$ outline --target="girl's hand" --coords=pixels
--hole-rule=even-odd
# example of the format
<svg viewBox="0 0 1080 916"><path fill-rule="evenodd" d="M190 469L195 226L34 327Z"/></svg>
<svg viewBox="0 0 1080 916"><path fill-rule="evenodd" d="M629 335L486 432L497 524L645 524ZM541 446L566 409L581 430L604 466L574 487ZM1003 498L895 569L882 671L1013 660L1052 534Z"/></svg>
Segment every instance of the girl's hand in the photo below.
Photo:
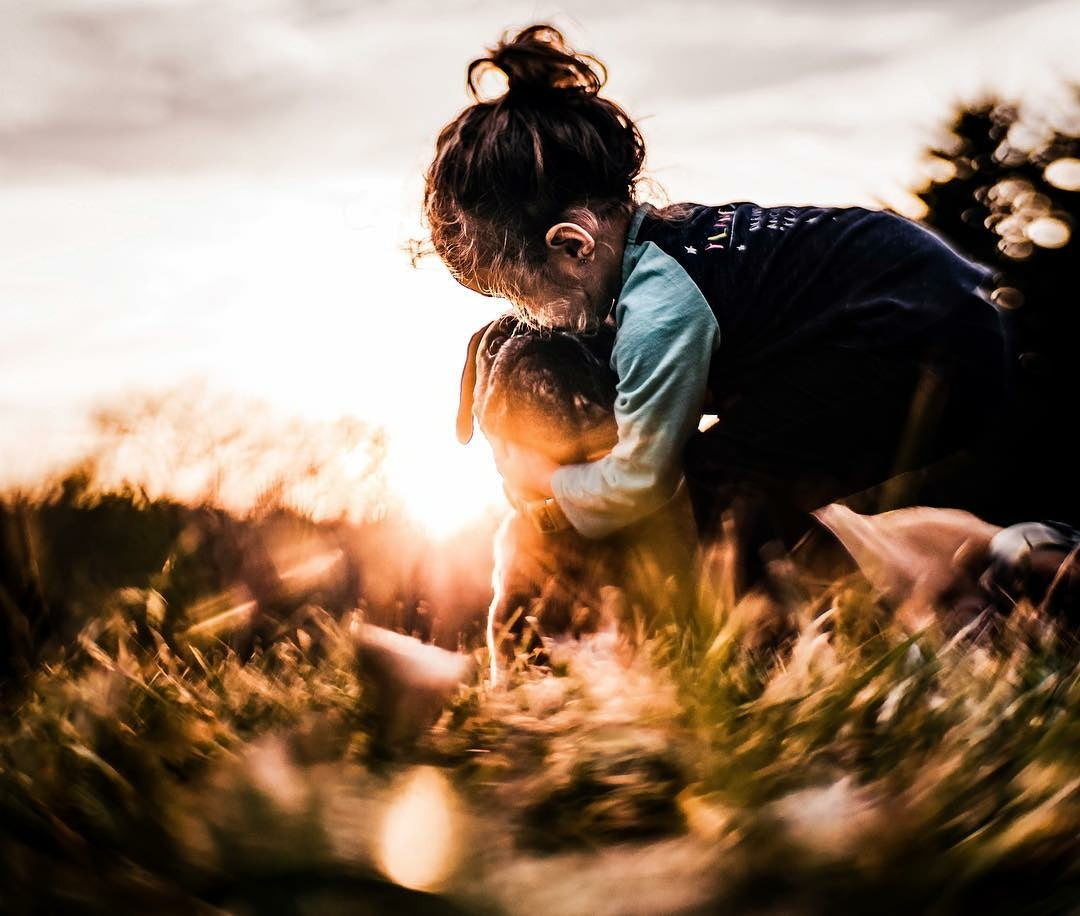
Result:
<svg viewBox="0 0 1080 916"><path fill-rule="evenodd" d="M527 499L537 499L553 496L551 485L551 476L560 465L540 452L513 442L502 440L492 443L496 466L506 485L515 495Z"/></svg>

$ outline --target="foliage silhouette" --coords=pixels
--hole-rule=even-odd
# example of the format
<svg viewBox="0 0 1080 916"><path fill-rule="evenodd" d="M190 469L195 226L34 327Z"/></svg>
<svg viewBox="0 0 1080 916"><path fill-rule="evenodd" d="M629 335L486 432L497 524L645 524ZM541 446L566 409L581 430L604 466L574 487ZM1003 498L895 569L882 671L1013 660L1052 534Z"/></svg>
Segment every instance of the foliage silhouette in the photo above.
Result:
<svg viewBox="0 0 1080 916"><path fill-rule="evenodd" d="M1073 475L1076 463L1071 442L1075 415L1074 379L1080 353L1080 176L1080 87L1074 87L1063 110L1050 114L992 98L959 110L944 142L930 152L938 176L917 193L928 209L924 221L967 255L996 270L994 299L1005 309L1014 344L1018 409L1006 428L1011 485L999 502L999 512L1015 521L1025 516L1055 517L1077 522L1080 503Z"/></svg>

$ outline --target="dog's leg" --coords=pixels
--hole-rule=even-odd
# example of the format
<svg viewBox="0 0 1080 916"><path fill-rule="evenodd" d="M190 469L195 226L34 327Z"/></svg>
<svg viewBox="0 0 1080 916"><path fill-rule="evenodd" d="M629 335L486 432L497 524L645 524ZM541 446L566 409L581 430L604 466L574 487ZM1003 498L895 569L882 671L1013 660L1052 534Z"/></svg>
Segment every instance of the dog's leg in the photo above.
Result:
<svg viewBox="0 0 1080 916"><path fill-rule="evenodd" d="M365 684L374 694L375 737L382 750L391 753L408 747L435 722L455 692L469 680L473 669L470 657L461 653L448 651L381 627L358 623L351 634L356 649L358 665Z"/></svg>

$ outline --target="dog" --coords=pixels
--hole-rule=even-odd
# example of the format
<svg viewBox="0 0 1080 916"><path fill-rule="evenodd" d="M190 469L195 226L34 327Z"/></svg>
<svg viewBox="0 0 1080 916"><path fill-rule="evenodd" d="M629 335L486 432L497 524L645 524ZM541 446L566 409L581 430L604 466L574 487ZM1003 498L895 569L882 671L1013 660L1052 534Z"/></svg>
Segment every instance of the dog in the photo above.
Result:
<svg viewBox="0 0 1080 916"><path fill-rule="evenodd" d="M895 612L901 625L914 633L935 625L952 634L985 615L989 619L1007 617L1021 602L1040 609L1072 630L1080 623L1080 531L1059 522L1022 522L1002 528L962 510L921 506L899 509L874 515L862 515L841 504L830 504L813 514L847 552L865 578Z"/></svg>
<svg viewBox="0 0 1080 916"><path fill-rule="evenodd" d="M1080 623L1080 532L1058 523L1027 522L1002 528L961 510L917 506L867 516L835 502L813 513L827 539L847 554L910 630L922 629L932 620L954 630L988 609L1000 616L1024 600ZM685 622L694 615L703 559L689 499L682 489L670 503L655 514L611 537L590 541L572 530L541 533L518 502L497 531L488 624L489 647L509 648L512 636L581 635L615 616L624 628L653 629L664 622ZM536 448L560 464L590 460L607 452L618 439L613 410L617 379L608 364L615 330L605 325L590 337L529 328L508 314L482 327L470 340L462 375L457 428L459 441L470 442L475 423L492 443L513 442ZM790 628L784 601L770 594L765 643L782 643ZM784 583L765 582L765 591L782 592ZM792 555L798 568L806 558L796 548Z"/></svg>
<svg viewBox="0 0 1080 916"><path fill-rule="evenodd" d="M696 530L687 494L681 488L667 504L650 516L605 539L589 540L572 529L542 532L526 512L521 500L508 495L513 506L496 533L492 600L488 614L488 641L494 658L522 639L535 644L539 636L582 635L614 620L628 636L654 630L665 622L678 622L691 614L698 557ZM555 330L538 331L507 314L480 329L470 339L463 371L457 424L458 439L466 444L472 437L475 423L494 447L511 442L537 450L561 465L593 460L607 453L618 441L614 410L617 377L608 365L615 329L605 325L591 335L578 336Z"/></svg>

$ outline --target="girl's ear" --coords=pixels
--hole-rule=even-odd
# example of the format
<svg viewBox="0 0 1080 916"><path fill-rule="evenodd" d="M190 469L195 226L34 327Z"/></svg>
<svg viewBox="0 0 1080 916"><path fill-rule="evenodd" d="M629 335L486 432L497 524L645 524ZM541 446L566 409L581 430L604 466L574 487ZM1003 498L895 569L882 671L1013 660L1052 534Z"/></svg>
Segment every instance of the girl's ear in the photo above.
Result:
<svg viewBox="0 0 1080 916"><path fill-rule="evenodd" d="M562 222L551 226L545 235L545 241L548 247L553 253L564 256L574 261L584 262L592 259L596 248L594 236L577 223L569 222Z"/></svg>

